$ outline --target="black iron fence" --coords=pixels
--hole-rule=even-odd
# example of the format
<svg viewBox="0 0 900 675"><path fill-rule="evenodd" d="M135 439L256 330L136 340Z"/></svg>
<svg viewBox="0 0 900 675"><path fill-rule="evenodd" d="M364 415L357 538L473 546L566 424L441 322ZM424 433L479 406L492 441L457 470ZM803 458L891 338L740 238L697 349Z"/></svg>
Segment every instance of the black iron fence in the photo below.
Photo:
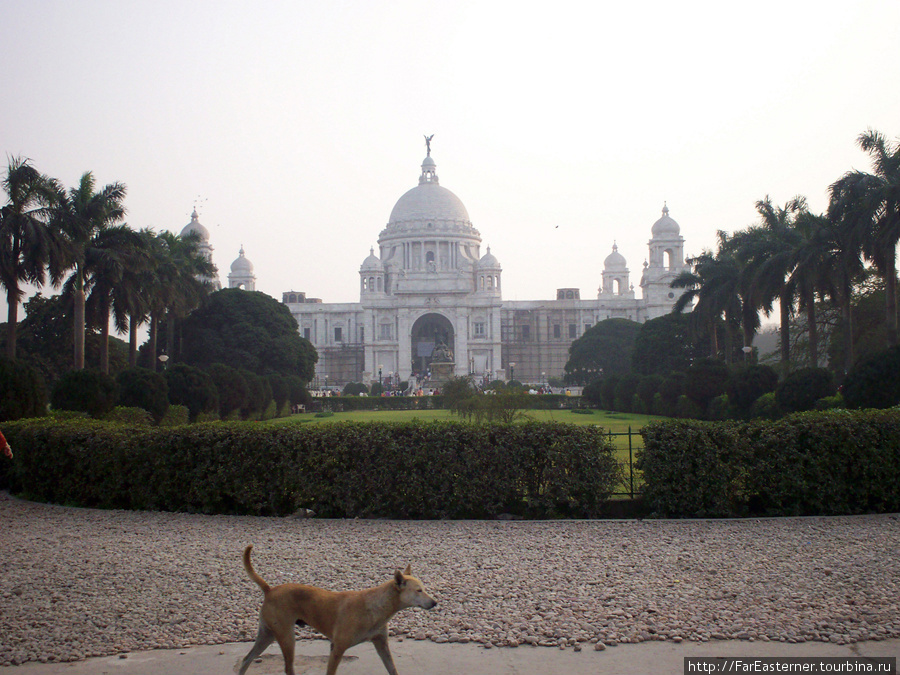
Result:
<svg viewBox="0 0 900 675"><path fill-rule="evenodd" d="M642 473L635 468L635 454L638 449L643 449L643 438L639 431L633 430L630 425L627 431L615 432L610 430L606 434L610 442L615 445L618 451L619 462L624 471L624 480L619 491L613 492L613 496L634 499L637 491L643 482Z"/></svg>

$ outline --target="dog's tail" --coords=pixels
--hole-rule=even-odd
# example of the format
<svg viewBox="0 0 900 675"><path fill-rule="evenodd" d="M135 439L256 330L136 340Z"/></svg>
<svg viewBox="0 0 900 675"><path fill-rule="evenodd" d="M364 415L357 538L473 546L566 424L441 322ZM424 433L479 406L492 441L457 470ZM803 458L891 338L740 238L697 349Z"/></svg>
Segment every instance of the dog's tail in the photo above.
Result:
<svg viewBox="0 0 900 675"><path fill-rule="evenodd" d="M253 548L253 545L248 545L245 549L243 555L243 561L245 569L250 578L261 588L264 594L269 592L270 587L256 572L252 566L251 561L251 552Z"/></svg>

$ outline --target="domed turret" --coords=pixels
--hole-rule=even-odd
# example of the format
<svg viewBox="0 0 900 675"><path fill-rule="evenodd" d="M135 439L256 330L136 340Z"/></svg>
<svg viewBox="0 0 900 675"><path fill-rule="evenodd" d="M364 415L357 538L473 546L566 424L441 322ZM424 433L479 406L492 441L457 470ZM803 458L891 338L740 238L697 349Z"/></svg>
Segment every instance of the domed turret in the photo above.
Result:
<svg viewBox="0 0 900 675"><path fill-rule="evenodd" d="M669 235L680 235L680 227L676 221L669 216L669 210L665 204L662 210L662 217L655 222L650 230L653 237Z"/></svg>
<svg viewBox="0 0 900 675"><path fill-rule="evenodd" d="M615 271L627 270L627 261L618 251L617 245L614 243L612 249L612 253L605 258L604 265L604 270L617 270Z"/></svg>
<svg viewBox="0 0 900 675"><path fill-rule="evenodd" d="M199 222L199 216L195 208L192 213L190 223L183 228L180 234L183 238L184 237L192 233L198 234L201 242L207 244L209 243L210 235L208 229Z"/></svg>
<svg viewBox="0 0 900 675"><path fill-rule="evenodd" d="M238 257L231 265L231 271L228 276L228 280L229 288L240 288L246 290L255 290L255 282L254 267L251 261L245 257L245 252L243 246L241 246Z"/></svg>
<svg viewBox="0 0 900 675"><path fill-rule="evenodd" d="M381 260L374 254L374 248L370 246L370 254L363 262L360 268L361 271L383 271Z"/></svg>
<svg viewBox="0 0 900 675"><path fill-rule="evenodd" d="M501 269L499 261L491 252L490 248L489 246L484 256L478 261L477 266L478 269Z"/></svg>

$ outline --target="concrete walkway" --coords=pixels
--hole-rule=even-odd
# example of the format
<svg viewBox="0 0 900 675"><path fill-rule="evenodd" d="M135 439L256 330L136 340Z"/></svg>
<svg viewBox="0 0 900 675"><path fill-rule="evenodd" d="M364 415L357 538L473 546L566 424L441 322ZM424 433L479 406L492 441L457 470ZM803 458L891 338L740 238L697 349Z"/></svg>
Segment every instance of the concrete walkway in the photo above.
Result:
<svg viewBox="0 0 900 675"><path fill-rule="evenodd" d="M400 675L597 675L601 673L628 675L682 675L685 657L719 657L724 656L754 658L771 657L900 657L900 640L873 641L841 646L824 643L787 644L770 642L716 641L701 643L652 642L620 645L598 653L588 643L582 652L538 647L488 649L472 644L448 644L392 639L391 648ZM160 650L131 653L122 657L106 657L61 664L30 663L20 666L0 667L1 675L223 675L234 672L251 646L249 642L175 650ZM386 672L373 647L368 643L350 649L339 669L339 675L371 675ZM318 641L298 641L295 665L297 675L323 675L327 661L328 642ZM277 645L272 645L248 671L246 675L273 675L283 673L283 661Z"/></svg>

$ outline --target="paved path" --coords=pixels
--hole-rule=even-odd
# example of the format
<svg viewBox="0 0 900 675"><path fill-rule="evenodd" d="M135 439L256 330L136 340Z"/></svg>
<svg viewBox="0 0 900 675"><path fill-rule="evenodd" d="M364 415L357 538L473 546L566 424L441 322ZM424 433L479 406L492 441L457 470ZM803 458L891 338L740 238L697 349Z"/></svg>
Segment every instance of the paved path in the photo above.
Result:
<svg viewBox="0 0 900 675"><path fill-rule="evenodd" d="M392 651L400 675L597 675L603 673L626 675L682 675L685 657L713 657L728 656L746 658L779 657L900 657L900 639L843 645L816 643L799 644L734 641L691 642L679 644L660 642L621 645L598 652L588 648L581 652L537 647L488 649L472 644L438 644L420 641L392 640ZM138 652L121 657L106 657L61 664L30 663L20 666L0 667L0 675L220 675L235 672L252 643L232 643L187 649ZM319 675L324 674L328 651L327 641L299 641L295 665L297 675ZM350 650L339 670L339 675L368 675L386 672L372 645L364 644ZM277 646L272 646L248 671L247 675L273 675L283 673L283 661Z"/></svg>

